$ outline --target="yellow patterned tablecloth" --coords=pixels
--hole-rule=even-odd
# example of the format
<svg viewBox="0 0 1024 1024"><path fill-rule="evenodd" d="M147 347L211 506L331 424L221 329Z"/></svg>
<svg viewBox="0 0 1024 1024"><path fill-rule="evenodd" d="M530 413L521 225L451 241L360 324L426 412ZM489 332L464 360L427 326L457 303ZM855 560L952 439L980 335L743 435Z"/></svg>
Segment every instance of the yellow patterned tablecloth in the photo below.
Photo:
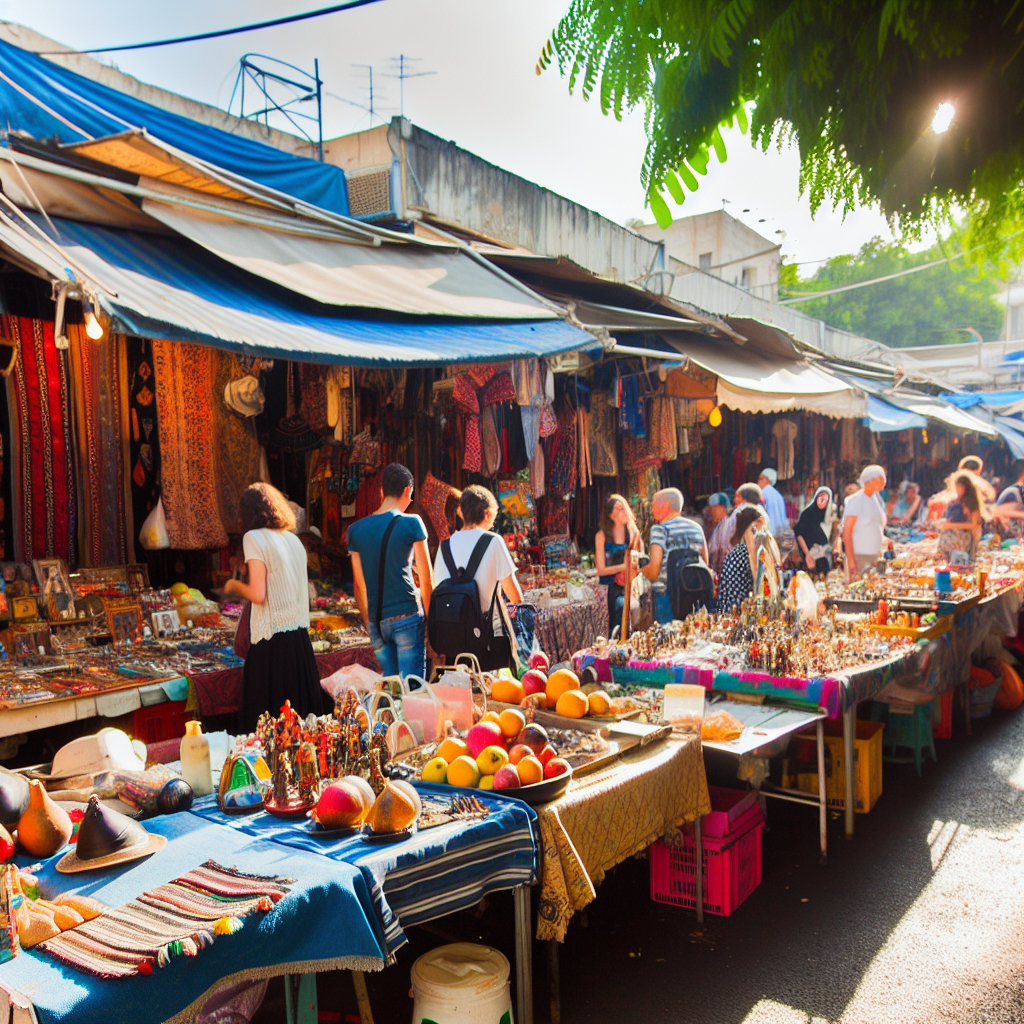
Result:
<svg viewBox="0 0 1024 1024"><path fill-rule="evenodd" d="M670 739L623 756L604 769L573 781L563 798L538 808L542 847L541 888L538 914L537 939L563 941L571 916L596 898L595 888L610 868L647 848L670 829L711 811L700 741Z"/></svg>

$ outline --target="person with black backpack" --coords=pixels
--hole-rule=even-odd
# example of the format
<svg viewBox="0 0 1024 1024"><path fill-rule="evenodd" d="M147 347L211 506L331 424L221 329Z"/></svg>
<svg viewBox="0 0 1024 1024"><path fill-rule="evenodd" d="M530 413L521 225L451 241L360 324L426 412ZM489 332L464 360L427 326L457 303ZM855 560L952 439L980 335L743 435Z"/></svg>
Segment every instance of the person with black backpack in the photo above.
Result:
<svg viewBox="0 0 1024 1024"><path fill-rule="evenodd" d="M701 525L681 515L685 499L677 488L667 488L657 492L652 499L651 510L655 522L650 531L650 561L640 570L652 583L655 617L661 624L682 619L701 606L712 610L714 595L714 577L709 567L707 543Z"/></svg>
<svg viewBox="0 0 1024 1024"><path fill-rule="evenodd" d="M523 593L516 576L516 567L503 538L491 532L498 510L495 496L483 486L471 485L463 490L459 505L465 526L439 545L434 569L435 585L428 614L427 627L431 647L450 664L462 653L475 653L483 670L491 671L513 665L510 624L499 590L513 603L522 603Z"/></svg>

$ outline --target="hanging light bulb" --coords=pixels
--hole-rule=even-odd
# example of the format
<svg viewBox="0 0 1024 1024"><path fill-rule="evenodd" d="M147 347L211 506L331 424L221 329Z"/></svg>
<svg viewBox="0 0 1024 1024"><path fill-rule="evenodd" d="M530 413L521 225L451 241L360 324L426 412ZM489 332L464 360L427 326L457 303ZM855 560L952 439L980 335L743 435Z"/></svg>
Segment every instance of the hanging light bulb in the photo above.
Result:
<svg viewBox="0 0 1024 1024"><path fill-rule="evenodd" d="M102 338L104 333L103 327L96 315L92 301L84 297L82 301L84 319L87 337L93 340L98 340Z"/></svg>
<svg viewBox="0 0 1024 1024"><path fill-rule="evenodd" d="M710 412L708 416L708 423L714 428L719 427L722 423L722 414L718 406L715 406Z"/></svg>

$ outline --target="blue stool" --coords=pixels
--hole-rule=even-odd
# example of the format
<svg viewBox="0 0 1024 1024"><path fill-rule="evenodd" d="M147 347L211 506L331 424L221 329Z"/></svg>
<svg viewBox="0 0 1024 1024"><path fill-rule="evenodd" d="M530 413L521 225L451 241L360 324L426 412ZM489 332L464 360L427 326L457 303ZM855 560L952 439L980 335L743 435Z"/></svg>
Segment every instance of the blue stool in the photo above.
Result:
<svg viewBox="0 0 1024 1024"><path fill-rule="evenodd" d="M875 702L872 709L872 720L885 724L882 743L884 760L891 763L914 763L918 775L922 776L921 754L924 749L929 751L933 762L937 762L932 725L933 703L915 704L896 702L890 704ZM912 756L896 756L896 748L906 748L912 751Z"/></svg>

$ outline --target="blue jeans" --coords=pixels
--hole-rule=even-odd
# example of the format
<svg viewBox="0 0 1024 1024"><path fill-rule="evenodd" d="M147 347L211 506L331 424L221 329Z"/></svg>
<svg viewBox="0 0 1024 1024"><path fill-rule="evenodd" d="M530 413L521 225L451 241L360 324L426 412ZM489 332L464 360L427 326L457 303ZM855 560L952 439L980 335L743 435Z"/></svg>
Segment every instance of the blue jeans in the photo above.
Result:
<svg viewBox="0 0 1024 1024"><path fill-rule="evenodd" d="M381 621L380 635L372 622L368 625L371 641L384 676L400 675L404 678L411 674L426 678L425 618L420 612L408 615L386 618Z"/></svg>

